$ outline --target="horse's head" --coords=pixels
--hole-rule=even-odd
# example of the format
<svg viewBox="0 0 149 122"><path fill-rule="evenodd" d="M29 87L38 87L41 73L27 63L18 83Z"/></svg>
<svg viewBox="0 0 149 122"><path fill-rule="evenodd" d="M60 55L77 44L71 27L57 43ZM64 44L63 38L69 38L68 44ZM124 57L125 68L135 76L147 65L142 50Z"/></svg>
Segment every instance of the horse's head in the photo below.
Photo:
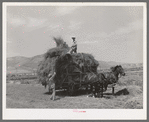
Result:
<svg viewBox="0 0 149 122"><path fill-rule="evenodd" d="M118 65L117 68L118 73L119 72L121 76L125 76L125 74L124 70L121 65Z"/></svg>
<svg viewBox="0 0 149 122"><path fill-rule="evenodd" d="M112 72L116 72L120 74L121 76L125 76L125 74L124 70L121 65L118 65L114 67L111 67Z"/></svg>

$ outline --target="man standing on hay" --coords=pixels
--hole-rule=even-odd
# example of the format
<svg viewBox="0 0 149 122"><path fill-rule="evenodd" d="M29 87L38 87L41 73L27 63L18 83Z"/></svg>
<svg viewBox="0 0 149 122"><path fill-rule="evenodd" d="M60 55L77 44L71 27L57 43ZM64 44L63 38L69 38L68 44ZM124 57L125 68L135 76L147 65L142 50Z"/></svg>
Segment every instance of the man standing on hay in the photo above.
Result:
<svg viewBox="0 0 149 122"><path fill-rule="evenodd" d="M52 94L50 98L52 101L52 98L54 102L55 98L55 93L56 95L55 87L55 83L54 78L56 74L56 73L55 71L53 75L50 74L48 75L49 79L49 86L50 88L48 89L52 89Z"/></svg>
<svg viewBox="0 0 149 122"><path fill-rule="evenodd" d="M73 45L71 47L70 51L68 53L72 54L73 52L76 53L77 53L77 40L76 42L75 37L72 37L73 41Z"/></svg>

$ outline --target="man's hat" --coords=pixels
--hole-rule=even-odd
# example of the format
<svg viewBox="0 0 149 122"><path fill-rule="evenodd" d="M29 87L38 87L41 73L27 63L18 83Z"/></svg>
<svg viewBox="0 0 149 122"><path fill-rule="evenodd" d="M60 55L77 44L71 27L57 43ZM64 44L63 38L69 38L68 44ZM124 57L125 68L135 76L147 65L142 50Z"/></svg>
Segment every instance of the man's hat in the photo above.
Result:
<svg viewBox="0 0 149 122"><path fill-rule="evenodd" d="M72 39L75 39L77 37L73 36L72 35Z"/></svg>

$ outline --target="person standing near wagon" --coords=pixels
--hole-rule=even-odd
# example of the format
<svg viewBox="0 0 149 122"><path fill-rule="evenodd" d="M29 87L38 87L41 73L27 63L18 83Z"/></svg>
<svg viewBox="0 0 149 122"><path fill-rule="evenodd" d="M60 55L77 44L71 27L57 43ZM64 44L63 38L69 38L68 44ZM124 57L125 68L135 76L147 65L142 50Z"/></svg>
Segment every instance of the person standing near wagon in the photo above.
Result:
<svg viewBox="0 0 149 122"><path fill-rule="evenodd" d="M55 96L56 92L55 87L55 83L54 78L56 74L56 72L54 72L53 75L49 74L48 76L50 77L49 80L49 89L52 89L52 94L50 98L51 100L55 100Z"/></svg>

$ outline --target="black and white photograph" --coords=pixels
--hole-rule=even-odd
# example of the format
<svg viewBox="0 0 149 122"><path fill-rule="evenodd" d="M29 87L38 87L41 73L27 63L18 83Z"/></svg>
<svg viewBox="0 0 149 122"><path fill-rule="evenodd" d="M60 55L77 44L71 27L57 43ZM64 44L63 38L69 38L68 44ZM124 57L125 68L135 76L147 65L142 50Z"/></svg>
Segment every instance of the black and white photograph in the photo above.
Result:
<svg viewBox="0 0 149 122"><path fill-rule="evenodd" d="M146 2L135 2L127 3L123 2L111 3L94 2L89 3L85 2L68 3L32 2L3 2L2 8L3 36L3 70L2 68L3 76L2 88L3 102L3 119L50 119L106 119L110 120L115 119L146 119L147 105L147 68L147 54L147 34L146 30L147 26L147 21Z"/></svg>

